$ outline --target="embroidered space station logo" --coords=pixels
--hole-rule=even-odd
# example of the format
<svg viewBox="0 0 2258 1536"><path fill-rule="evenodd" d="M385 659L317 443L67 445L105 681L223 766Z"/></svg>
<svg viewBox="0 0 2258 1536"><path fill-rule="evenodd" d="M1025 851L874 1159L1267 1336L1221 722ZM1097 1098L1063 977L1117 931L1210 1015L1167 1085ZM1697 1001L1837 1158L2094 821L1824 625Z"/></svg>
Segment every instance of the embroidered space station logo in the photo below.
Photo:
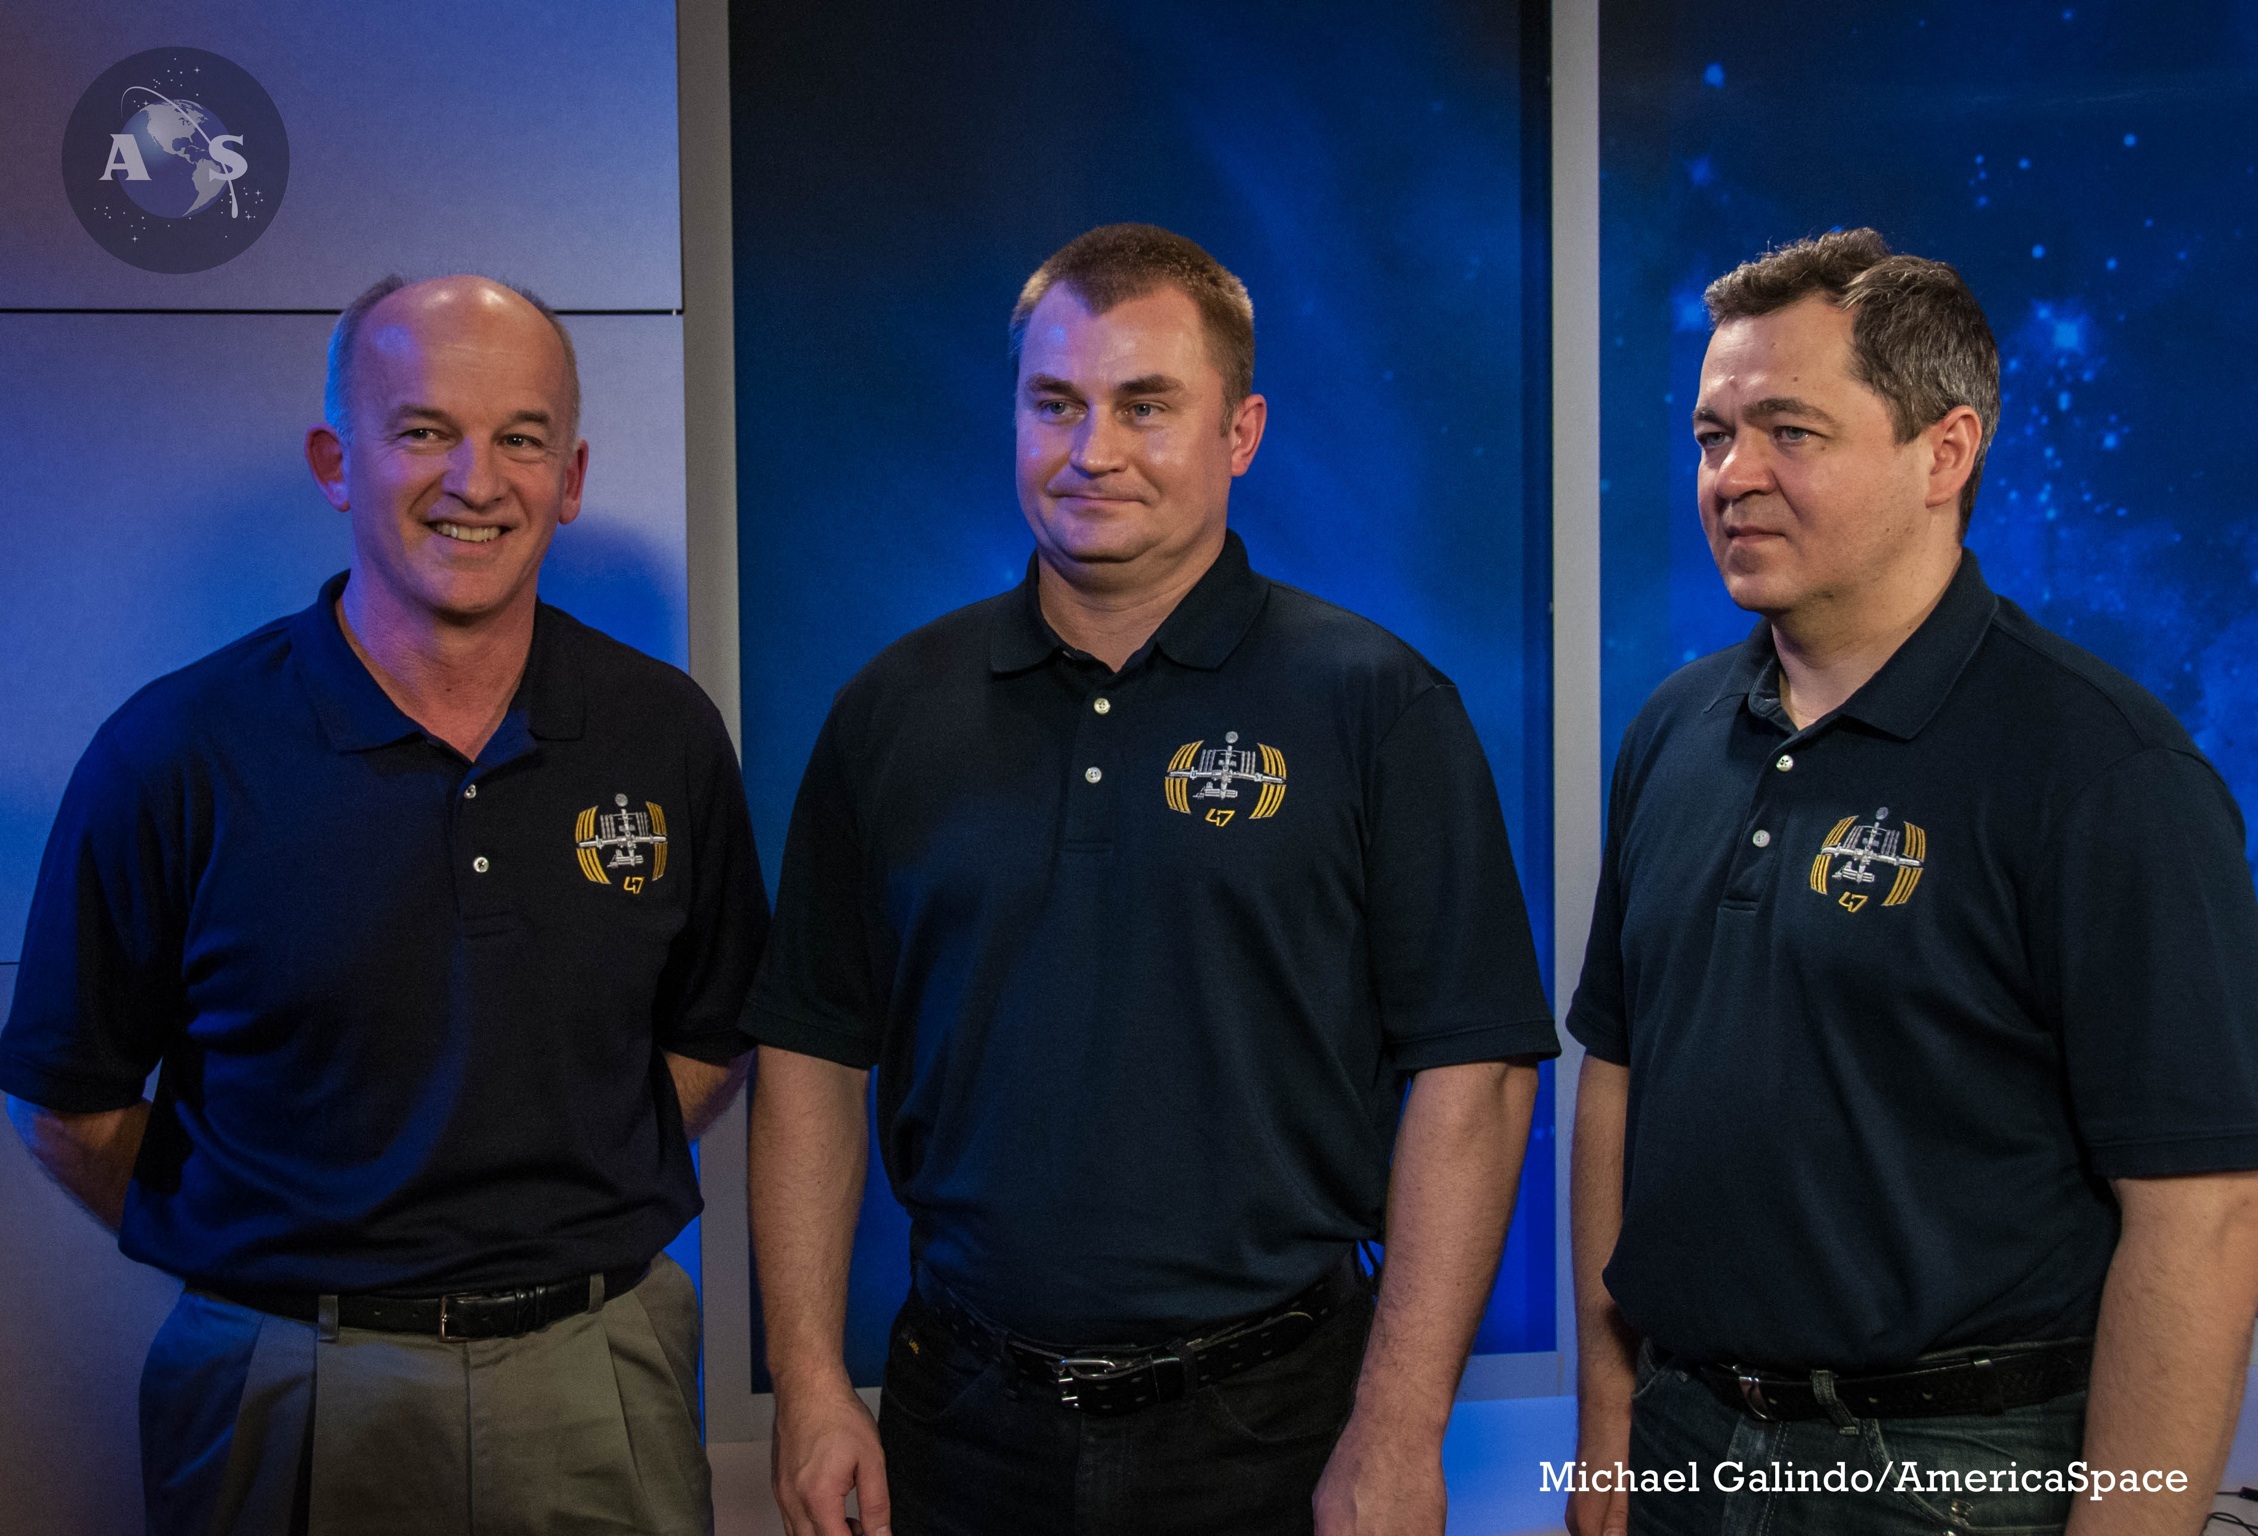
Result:
<svg viewBox="0 0 2258 1536"><path fill-rule="evenodd" d="M575 831L577 855L582 874L592 883L608 885L616 873L622 890L635 895L664 876L667 862L669 842L664 811L657 803L645 801L641 810L631 810L629 799L624 793L613 795L615 809L607 813L592 805L578 814Z"/></svg>
<svg viewBox="0 0 2258 1536"><path fill-rule="evenodd" d="M1855 816L1846 816L1834 825L1810 867L1809 887L1820 895L1834 895L1839 906L1855 914L1879 893L1882 907L1902 906L1911 899L1926 867L1927 835L1923 827L1901 820L1897 829L1889 827L1889 807L1879 807L1870 821L1862 822Z"/></svg>
<svg viewBox="0 0 2258 1536"><path fill-rule="evenodd" d="M1221 747L1206 747L1203 738L1183 745L1173 754L1163 782L1165 802L1175 811L1189 815L1204 807L1204 820L1218 827L1226 826L1243 809L1251 820L1275 816L1286 793L1286 761L1281 751L1257 742L1252 750L1238 746L1239 732L1229 731ZM1253 787L1252 806L1229 804L1243 799L1241 784Z"/></svg>
<svg viewBox="0 0 2258 1536"><path fill-rule="evenodd" d="M194 48L163 48L135 54L110 67L87 88L67 122L62 144L62 172L68 199L86 232L112 256L144 270L175 275L207 270L241 255L266 231L281 205L289 174L289 149L281 118L271 98L252 76L221 55Z"/></svg>

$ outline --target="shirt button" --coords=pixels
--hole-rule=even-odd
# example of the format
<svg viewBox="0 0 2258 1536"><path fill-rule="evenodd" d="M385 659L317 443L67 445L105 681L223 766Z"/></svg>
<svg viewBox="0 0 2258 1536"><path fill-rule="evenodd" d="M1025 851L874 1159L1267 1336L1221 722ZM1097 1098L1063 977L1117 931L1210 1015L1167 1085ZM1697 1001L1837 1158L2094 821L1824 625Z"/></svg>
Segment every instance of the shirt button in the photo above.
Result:
<svg viewBox="0 0 2258 1536"><path fill-rule="evenodd" d="M1791 770L1794 765L1793 755L1783 754L1776 761L1775 765L1778 770L1784 772Z"/></svg>
<svg viewBox="0 0 2258 1536"><path fill-rule="evenodd" d="M1101 716L1110 713L1112 706L1111 699L1100 695L1093 702L1093 711Z"/></svg>
<svg viewBox="0 0 2258 1536"><path fill-rule="evenodd" d="M1753 833L1752 842L1756 847L1761 848L1767 847L1771 840L1771 835L1768 830L1758 829Z"/></svg>
<svg viewBox="0 0 2258 1536"><path fill-rule="evenodd" d="M490 865L486 856L477 856L472 862L472 866L475 872L482 874L488 872Z"/></svg>
<svg viewBox="0 0 2258 1536"><path fill-rule="evenodd" d="M463 793L463 798L467 800L476 798L478 793L478 786L474 783L465 786Z"/></svg>
<svg viewBox="0 0 2258 1536"><path fill-rule="evenodd" d="M1101 768L1092 766L1085 770L1085 780L1093 785L1100 782L1103 776Z"/></svg>

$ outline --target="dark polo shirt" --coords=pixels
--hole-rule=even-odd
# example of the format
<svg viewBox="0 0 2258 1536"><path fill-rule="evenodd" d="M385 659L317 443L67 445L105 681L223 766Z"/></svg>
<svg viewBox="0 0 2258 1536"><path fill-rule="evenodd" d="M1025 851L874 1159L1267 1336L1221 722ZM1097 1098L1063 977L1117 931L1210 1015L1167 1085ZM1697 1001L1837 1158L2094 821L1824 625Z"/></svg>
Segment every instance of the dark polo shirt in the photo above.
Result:
<svg viewBox="0 0 2258 1536"><path fill-rule="evenodd" d="M129 1107L162 1060L154 1112L125 1206L123 1251L195 1282L324 1291L486 1289L555 1280L648 1260L699 1210L697 1187L663 1050L718 1064L751 1048L738 1025L768 917L737 765L721 719L688 677L542 606L523 686L475 764L426 734L395 707L349 648L332 614L342 575L309 607L143 689L99 730L67 788L38 878L11 1016L0 1038L0 1090L60 1111Z"/></svg>
<svg viewBox="0 0 2258 1536"><path fill-rule="evenodd" d="M1595 1056L1631 1067L1622 1233L1605 1281L1633 1328L1675 1351L1710 1360L1847 1370L1889 1366L1933 1349L2090 1335L2120 1223L2108 1180L2258 1167L2258 913L2236 804L2179 724L2147 691L1990 593L1969 554L1937 609L1863 689L1800 733L1781 709L1770 632L1685 668L1660 687L1627 733L1614 773L1608 846L1589 950L1568 1026Z"/></svg>
<svg viewBox="0 0 2258 1536"><path fill-rule="evenodd" d="M1492 777L1454 687L1413 651L1366 620L1252 573L1235 534L1206 576L1120 673L1064 646L1041 618L1033 567L1019 589L951 614L892 645L843 688L817 742L795 809L781 875L777 927L755 994L752 1029L765 1043L877 1072L880 1145L921 1261L969 1304L1021 1333L1073 1343L1142 1338L1272 1305L1313 1281L1359 1240L1377 1236L1403 1076L1445 1064L1553 1054L1557 1049Z"/></svg>

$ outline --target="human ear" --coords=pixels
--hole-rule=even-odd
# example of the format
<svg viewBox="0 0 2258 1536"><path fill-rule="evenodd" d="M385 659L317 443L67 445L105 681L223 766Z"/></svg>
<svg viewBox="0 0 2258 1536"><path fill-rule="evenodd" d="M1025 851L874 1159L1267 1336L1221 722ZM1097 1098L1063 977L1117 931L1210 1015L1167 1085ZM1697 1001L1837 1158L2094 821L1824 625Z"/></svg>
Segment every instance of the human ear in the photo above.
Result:
<svg viewBox="0 0 2258 1536"><path fill-rule="evenodd" d="M1963 488L1974 471L1983 436L1981 420L1973 408L1958 405L1922 434L1931 451L1925 505L1933 508L1948 504L1957 509Z"/></svg>
<svg viewBox="0 0 2258 1536"><path fill-rule="evenodd" d="M339 512L349 511L350 505L345 473L346 447L336 430L324 421L309 428L306 435L304 451L310 469L325 498Z"/></svg>
<svg viewBox="0 0 2258 1536"><path fill-rule="evenodd" d="M1226 425L1226 435L1231 439L1231 472L1234 477L1245 474L1251 465L1265 430L1267 415L1267 400L1259 394L1248 394L1231 413Z"/></svg>

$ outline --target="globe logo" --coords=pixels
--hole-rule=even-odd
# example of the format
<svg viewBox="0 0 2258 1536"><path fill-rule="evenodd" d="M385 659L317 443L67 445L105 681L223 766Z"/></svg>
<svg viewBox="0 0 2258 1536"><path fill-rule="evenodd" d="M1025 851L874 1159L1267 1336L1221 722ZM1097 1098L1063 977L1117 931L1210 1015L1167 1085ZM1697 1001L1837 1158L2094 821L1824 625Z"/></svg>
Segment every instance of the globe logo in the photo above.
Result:
<svg viewBox="0 0 2258 1536"><path fill-rule="evenodd" d="M227 132L224 123L197 101L172 99L147 86L135 86L127 91L155 98L129 119L123 132L113 135L110 163L105 166L104 179L120 179L128 196L145 211L167 218L184 218L200 213L249 169L240 149L242 137ZM230 214L240 218L240 201L230 197Z"/></svg>
<svg viewBox="0 0 2258 1536"><path fill-rule="evenodd" d="M137 54L107 69L83 94L65 130L62 159L66 191L83 227L110 255L146 271L182 274L210 269L243 254L265 231L281 205L290 167L287 137L272 99L248 73L220 55L193 48L164 48Z"/></svg>

